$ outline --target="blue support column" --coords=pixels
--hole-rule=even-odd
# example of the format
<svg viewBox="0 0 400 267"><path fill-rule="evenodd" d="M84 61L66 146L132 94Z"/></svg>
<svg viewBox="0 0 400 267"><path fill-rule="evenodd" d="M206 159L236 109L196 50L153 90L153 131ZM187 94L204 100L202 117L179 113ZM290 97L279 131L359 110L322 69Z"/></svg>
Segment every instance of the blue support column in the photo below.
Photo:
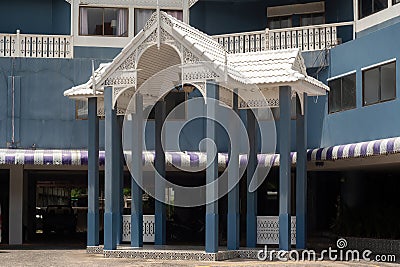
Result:
<svg viewBox="0 0 400 267"><path fill-rule="evenodd" d="M118 190L117 217L117 243L118 245L122 243L122 239L123 229L122 231L123 224L122 219L124 203L123 190L123 172L124 164L123 166L122 135L122 130L123 116L117 116L117 124L116 145L117 149L116 154L116 162L118 163L116 171L116 177L118 177L116 182Z"/></svg>
<svg viewBox="0 0 400 267"><path fill-rule="evenodd" d="M117 243L117 219L119 192L118 182L119 178L117 169L120 167L117 154L119 150L117 148L117 138L118 130L116 110L114 109L112 104L113 100L113 88L108 86L104 90L105 121L105 202L104 225L104 250L111 250L116 249Z"/></svg>
<svg viewBox="0 0 400 267"><path fill-rule="evenodd" d="M155 106L155 164L154 162L156 171L155 176L156 180L155 185L155 192L156 196L155 205L155 245L165 245L166 241L166 205L164 204L165 198L165 182L161 182L161 178L165 178L166 171L165 160L165 153L162 146L163 140L162 131L162 127L165 120L166 114L166 104L163 100L157 102ZM157 180L157 175L159 177ZM156 200L158 199L163 201Z"/></svg>
<svg viewBox="0 0 400 267"><path fill-rule="evenodd" d="M207 186L206 189L206 211L206 225L205 248L206 253L214 253L218 252L218 227L219 223L218 208L218 186L216 182L213 186ZM207 185L218 179L218 157L213 145L212 142L207 142L206 148L207 158L206 181ZM216 116L217 103L208 100L206 106L207 114L207 118L212 118L207 120L206 125L206 137L214 141L217 145L216 126L216 122L213 120ZM206 86L207 98L219 100L219 86L212 82L207 82Z"/></svg>
<svg viewBox="0 0 400 267"><path fill-rule="evenodd" d="M236 118L232 118L230 125L230 136L231 138L229 166L228 167L228 187L233 189L228 193L228 203L227 226L227 244L228 250L235 250L239 249L240 241L240 225L239 202L239 182L235 186L234 184L239 181L239 146L236 144L240 144L237 131L238 127ZM238 115L238 99L237 90L234 90L233 95L233 111Z"/></svg>
<svg viewBox="0 0 400 267"><path fill-rule="evenodd" d="M279 121L280 129L280 141L279 141L280 157L279 192L279 248L282 250L289 251L291 247L291 217L290 213L291 207L291 161L290 152L291 142L290 138L291 134L291 106L290 108L291 100L291 88L288 86L279 86L279 93L280 117Z"/></svg>
<svg viewBox="0 0 400 267"><path fill-rule="evenodd" d="M247 129L249 140L249 151L247 171L247 199L246 222L246 246L250 248L256 247L257 243L257 191L249 192L249 186L252 179L254 175L257 175L256 170L258 162L257 157L258 146L257 141L257 126L256 119L255 115L251 109L247 109Z"/></svg>
<svg viewBox="0 0 400 267"><path fill-rule="evenodd" d="M300 101L297 102L298 107L297 108L296 131L297 159L296 170L296 248L301 249L306 249L307 247L307 187L307 105L307 95L305 92L303 95L303 114L302 114L300 105L301 105Z"/></svg>
<svg viewBox="0 0 400 267"><path fill-rule="evenodd" d="M143 139L143 97L141 94L137 93L135 97L135 105L136 111L132 118L133 126L132 137L132 145L131 149L132 157L132 163L131 170L132 174L131 187L131 196L132 200L131 207L131 247L135 247L138 248L143 246L143 217L142 194L143 196L142 188L138 185L142 183L143 176L142 167Z"/></svg>
<svg viewBox="0 0 400 267"><path fill-rule="evenodd" d="M87 227L87 246L99 246L99 120L97 114L97 98L88 98L88 204Z"/></svg>

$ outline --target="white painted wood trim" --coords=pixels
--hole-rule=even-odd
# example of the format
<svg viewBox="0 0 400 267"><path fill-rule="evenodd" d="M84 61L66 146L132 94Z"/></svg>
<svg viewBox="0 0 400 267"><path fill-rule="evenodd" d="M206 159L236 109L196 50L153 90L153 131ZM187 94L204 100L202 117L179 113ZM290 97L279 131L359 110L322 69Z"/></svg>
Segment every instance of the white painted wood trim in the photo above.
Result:
<svg viewBox="0 0 400 267"><path fill-rule="evenodd" d="M359 32L367 29L371 27L379 24L391 19L399 16L400 12L400 4L390 6L387 8L371 15L355 21L355 24L356 32ZM387 0L391 2L393 0ZM357 17L358 19L358 15L357 13ZM357 12L358 14L358 9Z"/></svg>
<svg viewBox="0 0 400 267"><path fill-rule="evenodd" d="M391 63L396 61L396 58L394 58L384 61L371 65L361 68L361 71L363 71L377 67L383 65Z"/></svg>
<svg viewBox="0 0 400 267"><path fill-rule="evenodd" d="M350 75L356 73L356 70L353 70L348 72L335 76L332 77L327 79L328 82L336 79L341 78L345 76Z"/></svg>

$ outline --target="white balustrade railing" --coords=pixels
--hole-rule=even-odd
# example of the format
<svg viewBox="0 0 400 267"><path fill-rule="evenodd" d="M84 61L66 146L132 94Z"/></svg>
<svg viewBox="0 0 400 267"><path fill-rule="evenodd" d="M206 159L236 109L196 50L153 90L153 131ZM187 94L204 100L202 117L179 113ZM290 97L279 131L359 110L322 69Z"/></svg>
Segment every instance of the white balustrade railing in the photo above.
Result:
<svg viewBox="0 0 400 267"><path fill-rule="evenodd" d="M48 35L26 34L20 34L18 30L16 34L0 34L0 57L19 57L42 58L73 58L73 48L72 37L67 35Z"/></svg>
<svg viewBox="0 0 400 267"><path fill-rule="evenodd" d="M238 33L218 35L214 35L213 38L220 44L230 53L238 53L255 52L262 51L266 50L268 38L267 37L267 31L261 30L263 31L246 32L242 33Z"/></svg>
<svg viewBox="0 0 400 267"><path fill-rule="evenodd" d="M155 239L155 216L153 215L143 215L143 242L150 243L154 243ZM131 240L131 215L123 215L123 228L122 241L125 242L130 242Z"/></svg>
<svg viewBox="0 0 400 267"><path fill-rule="evenodd" d="M333 47L337 45L341 42L337 35L337 28L345 26L349 26L353 25L353 22L345 22L339 23L307 26L287 28L270 30L268 29L261 31L216 35L212 37L230 53L238 53L255 52L267 50L273 50L295 48L299 48L303 51L309 51L320 50Z"/></svg>
<svg viewBox="0 0 400 267"><path fill-rule="evenodd" d="M279 216L257 216L257 244L269 245L272 244L279 244ZM296 217L292 215L291 220L291 244L294 245L296 244Z"/></svg>

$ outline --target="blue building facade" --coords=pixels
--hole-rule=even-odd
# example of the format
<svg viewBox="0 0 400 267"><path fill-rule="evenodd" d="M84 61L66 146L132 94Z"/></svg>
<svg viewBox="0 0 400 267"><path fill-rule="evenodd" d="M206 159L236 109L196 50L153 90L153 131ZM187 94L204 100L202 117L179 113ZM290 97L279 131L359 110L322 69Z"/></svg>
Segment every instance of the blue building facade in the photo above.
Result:
<svg viewBox="0 0 400 267"><path fill-rule="evenodd" d="M358 157L358 143L400 137L400 122L398 117L399 73L400 5L390 0L373 10L363 0L288 1L229 1L199 0L170 4L162 2L161 9L212 37L231 53L242 52L235 46L230 46L231 37L241 33L266 34L266 43L250 47L244 52L300 48L309 75L330 86L331 90L326 96L309 96L306 100L309 111L306 115L308 148L316 152L309 151L307 199L308 215L308 236L312 247L312 238L327 234L377 238L400 239L400 231L390 227L388 231L366 221L370 219L366 205L372 205L371 212L377 212L380 206L388 206L381 214L383 220L396 223L398 210L393 204L395 200L391 190L399 184L394 178L398 173L397 140L391 154L387 155L382 151L370 153L371 157ZM103 63L111 62L145 25L142 21L146 21L156 8L157 1L150 1L145 5L115 3L111 1L84 5L78 1L51 0L31 1L18 0L1 3L0 45L0 145L5 152L12 150L87 150L89 126L86 105L63 96L65 90L87 82L95 69ZM1 165L1 202L3 214L3 241L18 244L35 238L40 232L34 222L38 207L70 202L72 194L66 192L79 189L83 198L87 190L87 166L58 166L54 164L15 164L5 160ZM273 167L265 183L259 188L257 213L261 216L278 216L279 198L270 192L279 192L277 167ZM206 136L205 122L198 119L185 127L178 135L182 151L197 151L201 140ZM145 138L148 150L157 150L154 134L156 129L154 120L148 122ZM339 153L339 146L354 144L356 151L348 152L348 159L329 159L329 153ZM219 152L229 152L228 134L220 127L217 131ZM289 135L280 132L281 124L277 107L272 112L275 118L277 144ZM105 120L99 119L99 149L105 150ZM228 238L224 214L220 219L220 246ZM296 120L291 121L291 151L296 151ZM348 214L357 209L365 215L353 223ZM168 170L166 175L178 180L188 174ZM102 12L101 28L91 28L91 22ZM104 196L103 167L100 165L100 196ZM182 124L177 119L170 128L173 132L166 138L175 138L175 129ZM229 200L223 198L219 209L225 214ZM193 99L202 95L195 89L184 99ZM175 213L185 218L191 212L177 208ZM127 171L121 187L129 188L130 180ZM156 208L150 203L147 212L153 215ZM246 191L244 181L240 188L241 199ZM365 201L372 193L376 204ZM373 191L374 185L379 184L382 192ZM50 180L57 190L48 191ZM66 177L64 182L57 183L57 177ZM202 232L195 242L203 243ZM246 113L242 110L239 115L246 121ZM197 113L196 109L188 108L185 112ZM85 112L83 120L77 117L81 111ZM260 125L267 125L269 120L261 120ZM204 178L204 174L198 173L199 181ZM17 215L11 214L9 210L18 210ZM204 211L200 208L196 211L203 215ZM240 225L244 225L245 218L241 218ZM291 179L295 182L295 170ZM34 199L36 204L27 204ZM297 113L292 110L292 118ZM240 214L247 212L241 208ZM50 198L58 199L51 203ZM379 141L386 144L391 141Z"/></svg>

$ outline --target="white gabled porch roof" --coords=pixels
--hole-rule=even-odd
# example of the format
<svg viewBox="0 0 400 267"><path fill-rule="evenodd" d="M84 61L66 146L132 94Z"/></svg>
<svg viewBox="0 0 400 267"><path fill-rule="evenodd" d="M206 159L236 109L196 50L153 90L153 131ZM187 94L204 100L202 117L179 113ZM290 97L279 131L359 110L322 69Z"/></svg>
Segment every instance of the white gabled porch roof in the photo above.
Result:
<svg viewBox="0 0 400 267"><path fill-rule="evenodd" d="M138 69L138 62L146 49L155 45L167 44L173 47L181 58L182 66L190 66L183 69L186 73L191 71L190 65L202 62L211 62L210 69L201 75L186 75L183 82L195 83L204 82L208 79L212 78L223 83L229 83L240 89L250 85L259 88L270 106L279 106L278 87L286 85L292 87L293 91L299 94L306 93L311 96L323 95L330 89L325 84L307 75L305 65L299 49L277 50L235 54L230 54L217 42L210 36L178 20L164 12L155 12L146 24L143 30L137 35L130 42L115 58L111 63L101 64L86 83L73 87L64 92L65 96L77 99L83 99L95 96L102 98L104 86L112 86L120 91L129 88L134 91L138 85L137 75ZM260 94L253 94L251 90L244 89L240 94L245 97L247 103L241 103L242 108L258 101L266 101L260 98ZM94 82L96 90L92 90ZM211 73L211 77L206 76ZM225 95L225 99L230 97Z"/></svg>

